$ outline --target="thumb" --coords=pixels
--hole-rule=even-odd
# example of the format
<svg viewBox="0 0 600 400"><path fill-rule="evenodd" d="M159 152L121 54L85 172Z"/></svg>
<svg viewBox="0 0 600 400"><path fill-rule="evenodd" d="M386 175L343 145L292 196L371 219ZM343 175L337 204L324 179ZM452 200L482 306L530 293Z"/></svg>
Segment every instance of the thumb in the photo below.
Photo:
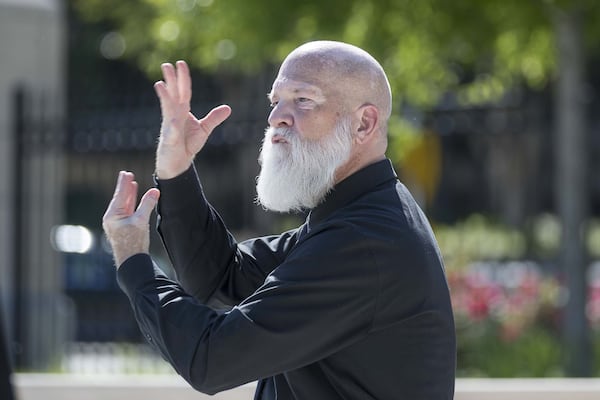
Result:
<svg viewBox="0 0 600 400"><path fill-rule="evenodd" d="M137 208L135 213L136 217L148 223L151 214L153 210L157 203L160 196L160 191L155 188L151 188L144 194Z"/></svg>
<svg viewBox="0 0 600 400"><path fill-rule="evenodd" d="M219 125L228 118L231 114L231 108L227 105L221 105L212 109L204 118L199 121L206 133L209 134Z"/></svg>

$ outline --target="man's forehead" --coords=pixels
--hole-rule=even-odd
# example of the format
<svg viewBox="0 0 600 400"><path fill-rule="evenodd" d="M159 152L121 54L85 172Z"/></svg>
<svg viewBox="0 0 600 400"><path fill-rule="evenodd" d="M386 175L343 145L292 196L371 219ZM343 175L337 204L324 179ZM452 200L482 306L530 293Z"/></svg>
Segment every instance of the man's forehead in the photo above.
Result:
<svg viewBox="0 0 600 400"><path fill-rule="evenodd" d="M270 94L271 96L276 95L279 93L301 93L299 94L308 93L320 97L325 97L326 88L318 82L303 80L293 79L283 76L278 76L276 80L273 82L272 89Z"/></svg>

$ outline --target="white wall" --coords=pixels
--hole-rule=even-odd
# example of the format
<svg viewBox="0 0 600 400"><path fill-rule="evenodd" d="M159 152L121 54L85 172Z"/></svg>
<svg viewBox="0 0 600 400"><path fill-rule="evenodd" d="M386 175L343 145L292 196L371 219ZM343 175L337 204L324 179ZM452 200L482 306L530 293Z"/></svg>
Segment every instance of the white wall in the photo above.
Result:
<svg viewBox="0 0 600 400"><path fill-rule="evenodd" d="M41 102L45 99L44 115L47 120L58 121L64 117L65 101L64 56L65 50L63 1L59 0L0 0L0 248L0 299L4 308L5 327L10 338L15 318L12 314L14 293L13 283L14 269L14 249L16 240L25 241L29 246L24 258L23 272L31 282L32 289L40 293L40 298L31 300L38 310L31 313L28 323L33 330L42 329L47 319L54 316L40 317L38 312L47 298L54 296L59 280L58 257L52 250L48 241L50 226L61 219L62 186L60 168L61 158L49 152L40 152L31 157L31 164L25 167L29 170L42 171L24 182L26 193L26 205L36 204L36 208L31 210L31 224L26 230L36 233L26 238L14 238L14 216L13 169L15 161L13 135L14 118L13 111L13 93L19 85L26 89L31 103L30 113L41 113ZM40 340L32 339L28 346L39 353L45 345Z"/></svg>

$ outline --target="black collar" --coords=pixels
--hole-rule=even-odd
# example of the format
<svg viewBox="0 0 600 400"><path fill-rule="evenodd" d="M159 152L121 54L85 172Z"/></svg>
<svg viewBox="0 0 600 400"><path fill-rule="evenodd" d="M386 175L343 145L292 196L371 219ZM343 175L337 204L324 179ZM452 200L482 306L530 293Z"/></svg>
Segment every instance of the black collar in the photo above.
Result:
<svg viewBox="0 0 600 400"><path fill-rule="evenodd" d="M309 226L313 226L323 220L336 210L344 206L357 198L361 195L370 191L381 184L391 180L396 180L397 176L389 159L384 159L368 166L356 172L337 184L327 196L323 202L310 211L306 221Z"/></svg>

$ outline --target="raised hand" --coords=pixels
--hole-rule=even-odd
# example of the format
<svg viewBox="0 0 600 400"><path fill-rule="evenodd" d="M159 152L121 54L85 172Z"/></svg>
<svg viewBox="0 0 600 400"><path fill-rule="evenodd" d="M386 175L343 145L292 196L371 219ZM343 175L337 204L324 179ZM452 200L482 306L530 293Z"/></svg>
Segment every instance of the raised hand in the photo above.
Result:
<svg viewBox="0 0 600 400"><path fill-rule="evenodd" d="M224 121L231 113L230 106L222 105L214 108L203 118L199 120L190 112L190 104L192 93L190 71L185 61L177 61L175 66L169 63L165 63L161 65L164 80L156 82L154 87L160 101L162 116L161 132L157 149L156 164L156 173L159 179L167 179L172 178L182 173L189 168L196 154L202 149L213 129Z"/></svg>
<svg viewBox="0 0 600 400"><path fill-rule="evenodd" d="M141 253L149 253L149 221L152 211L158 200L160 192L155 188L150 189L145 193L136 209L138 185L132 172L120 171L113 197L103 217L103 229L112 248L115 263L118 268L128 257Z"/></svg>

